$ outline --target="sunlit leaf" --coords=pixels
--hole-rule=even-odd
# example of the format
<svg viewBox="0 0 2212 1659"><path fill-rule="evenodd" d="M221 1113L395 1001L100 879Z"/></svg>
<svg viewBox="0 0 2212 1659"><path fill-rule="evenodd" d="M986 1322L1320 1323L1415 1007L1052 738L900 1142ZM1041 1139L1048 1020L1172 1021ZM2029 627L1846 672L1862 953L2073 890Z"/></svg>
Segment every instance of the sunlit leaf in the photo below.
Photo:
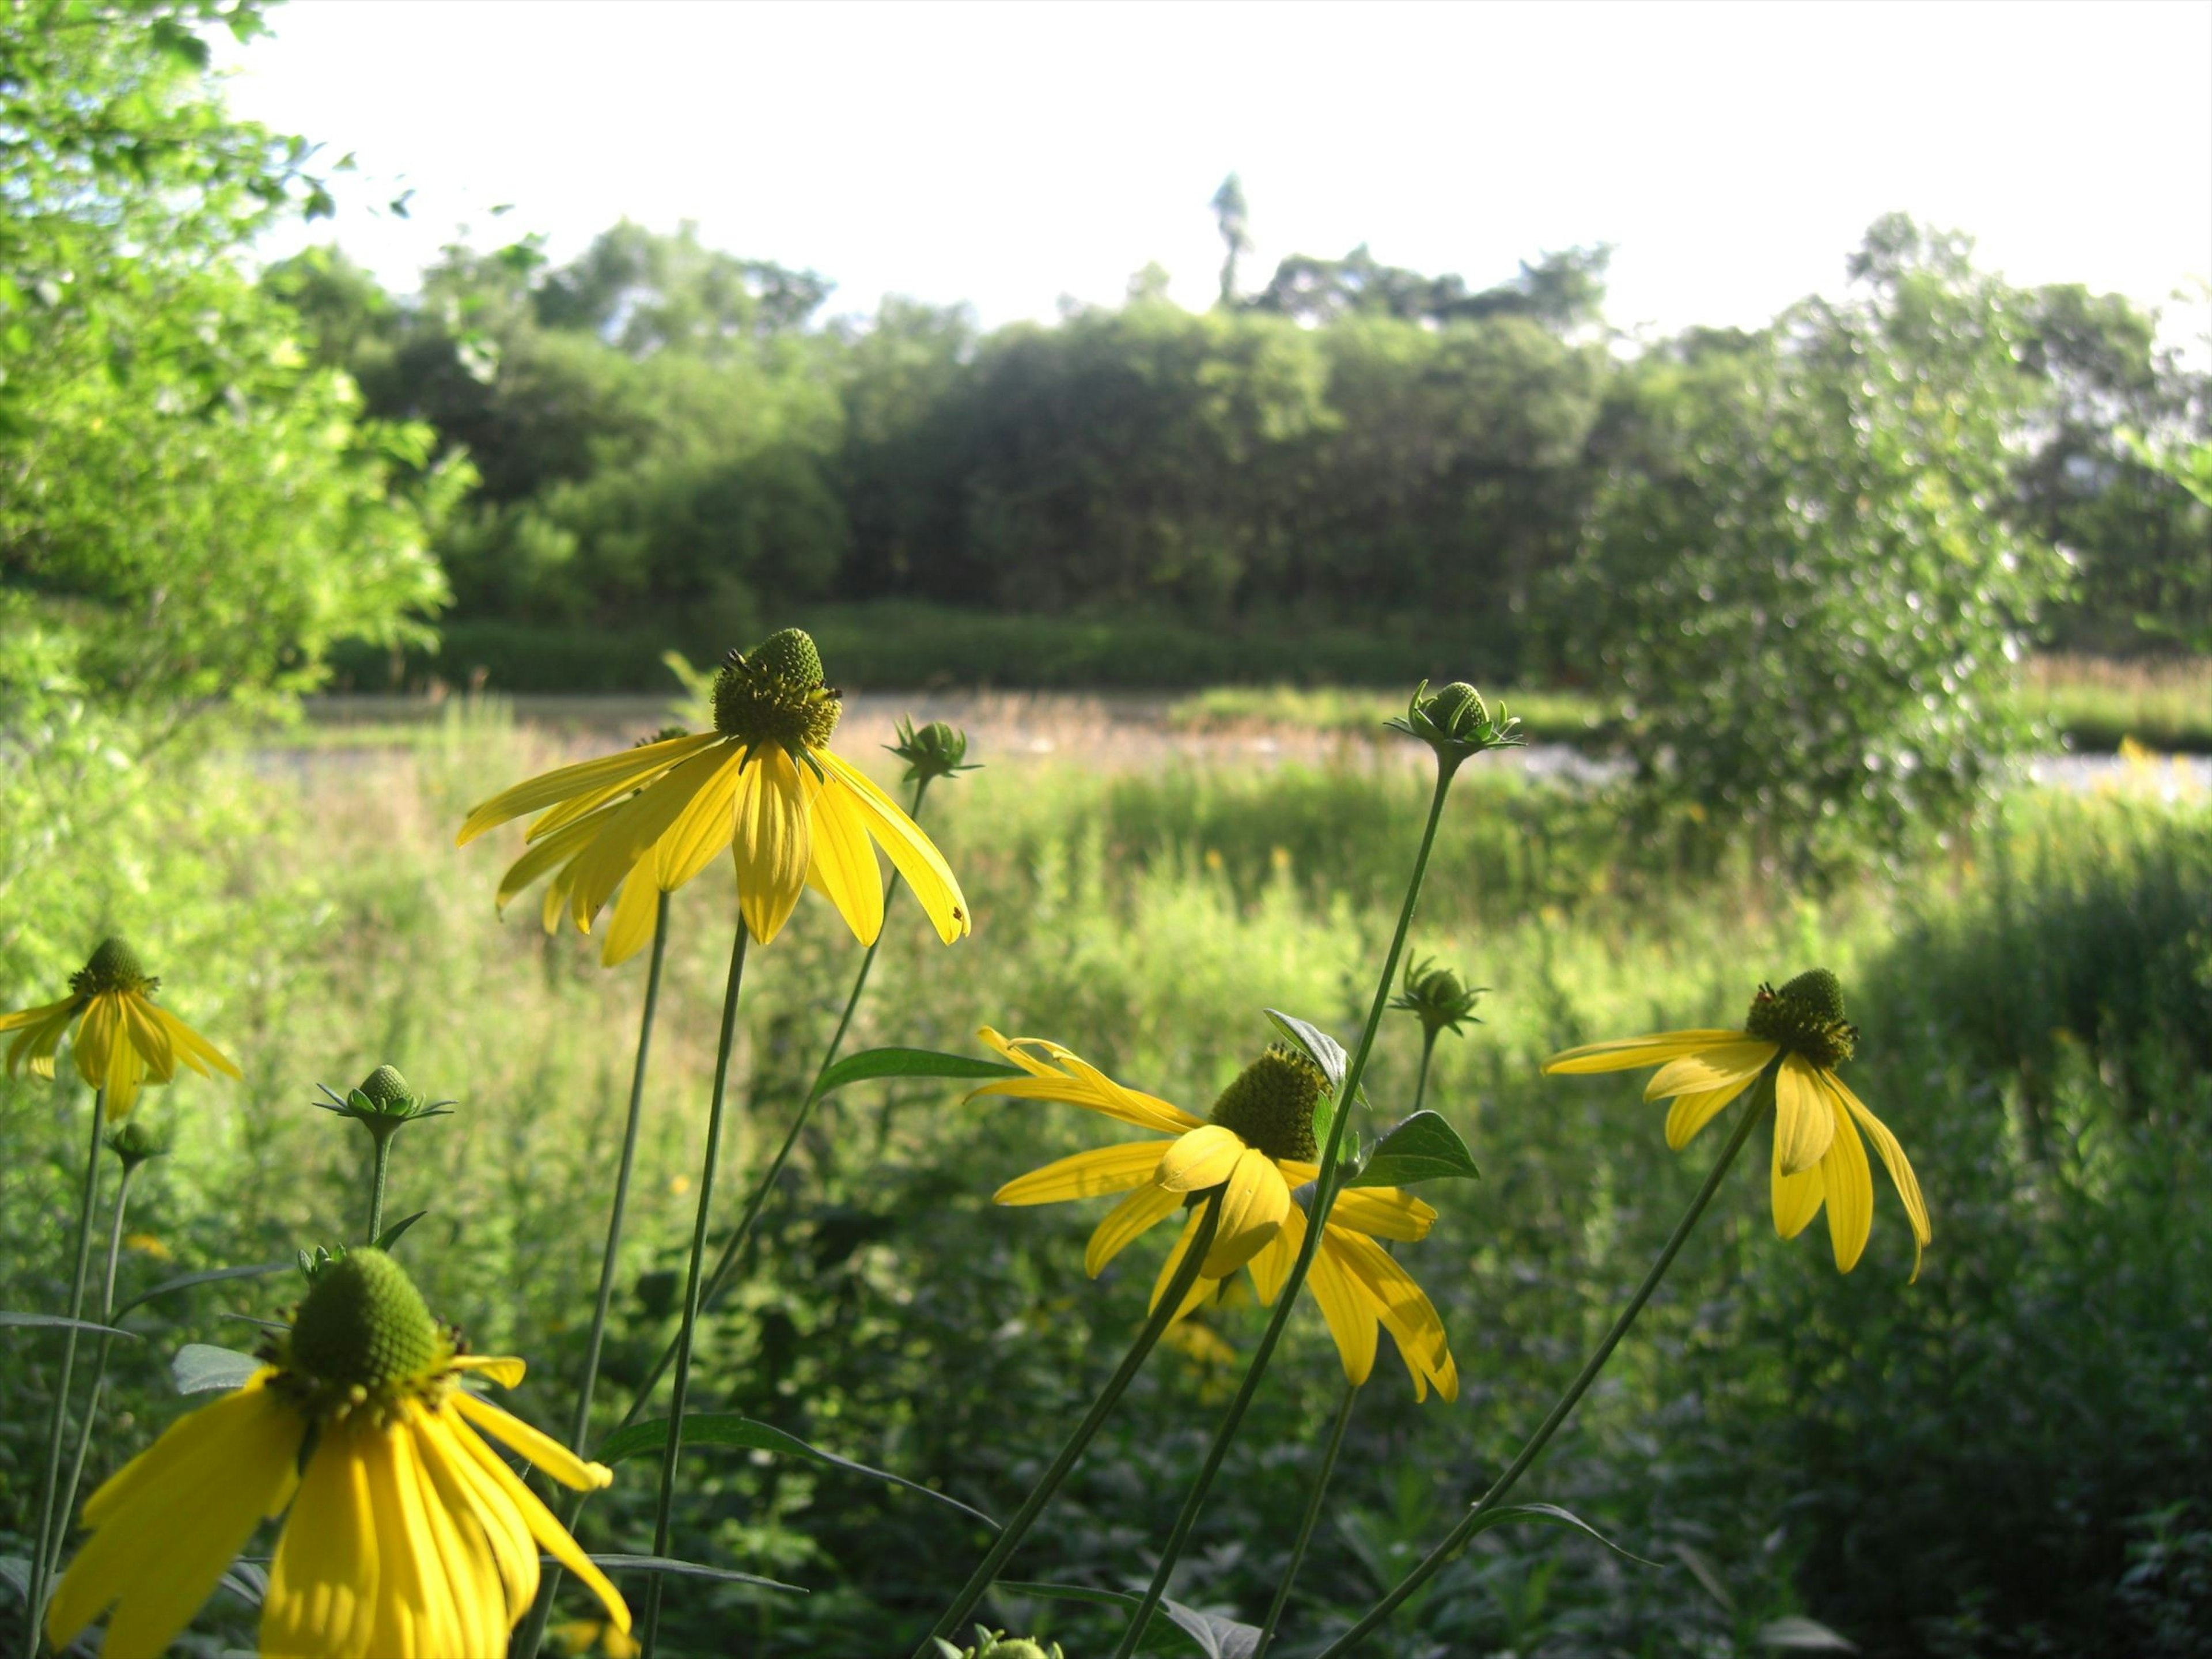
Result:
<svg viewBox="0 0 2212 1659"><path fill-rule="evenodd" d="M235 1389L243 1386L264 1364L254 1356L211 1345L195 1343L183 1346L173 1360L171 1367L173 1383L179 1394Z"/></svg>
<svg viewBox="0 0 2212 1659"><path fill-rule="evenodd" d="M1017 1066L975 1057L909 1048L880 1048L853 1054L832 1066L822 1077L814 1092L817 1097L858 1081L889 1078L986 1079L1026 1075Z"/></svg>
<svg viewBox="0 0 2212 1659"><path fill-rule="evenodd" d="M1441 1115L1425 1109L1412 1115L1383 1137L1358 1173L1344 1182L1346 1187L1405 1186L1425 1180L1477 1177L1479 1171L1464 1141Z"/></svg>
<svg viewBox="0 0 2212 1659"><path fill-rule="evenodd" d="M199 1285L270 1275L293 1266L290 1262L282 1261L208 1270L190 1273L167 1280L117 1307L112 1316L119 1319L124 1314L161 1297Z"/></svg>

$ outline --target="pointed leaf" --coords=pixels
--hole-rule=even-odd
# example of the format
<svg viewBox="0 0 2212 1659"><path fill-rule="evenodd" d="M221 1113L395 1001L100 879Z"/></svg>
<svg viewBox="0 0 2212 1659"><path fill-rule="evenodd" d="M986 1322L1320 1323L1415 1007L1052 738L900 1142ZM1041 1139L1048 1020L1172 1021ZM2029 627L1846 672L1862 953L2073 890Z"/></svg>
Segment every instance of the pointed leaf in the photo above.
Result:
<svg viewBox="0 0 2212 1659"><path fill-rule="evenodd" d="M170 1293L203 1284L264 1276L283 1271L294 1265L287 1261L210 1270L185 1274L166 1281L120 1305L112 1316L118 1318L143 1304Z"/></svg>
<svg viewBox="0 0 2212 1659"><path fill-rule="evenodd" d="M1349 1188L1409 1185L1424 1180L1476 1177L1479 1172L1465 1142L1442 1116L1432 1111L1425 1110L1413 1114L1383 1137L1358 1173L1344 1182Z"/></svg>
<svg viewBox="0 0 2212 1659"><path fill-rule="evenodd" d="M1799 1615L1793 1615L1768 1622L1755 1633L1754 1640L1763 1646L1802 1651L1859 1652L1859 1646L1833 1630L1813 1620Z"/></svg>
<svg viewBox="0 0 2212 1659"><path fill-rule="evenodd" d="M862 1051L837 1062L822 1075L813 1092L817 1098L854 1082L883 1078L909 1077L957 1079L983 1079L1026 1075L1018 1066L969 1056L911 1048L883 1048Z"/></svg>
<svg viewBox="0 0 2212 1659"><path fill-rule="evenodd" d="M207 1344L185 1344L172 1362L172 1378L178 1393L187 1394L220 1389L231 1391L242 1386L264 1363L252 1355Z"/></svg>
<svg viewBox="0 0 2212 1659"><path fill-rule="evenodd" d="M23 1327L49 1328L64 1328L104 1334L135 1337L136 1334L109 1325L59 1316L24 1312L0 1311L0 1327Z"/></svg>
<svg viewBox="0 0 2212 1659"><path fill-rule="evenodd" d="M755 1586L799 1594L811 1594L805 1588L747 1573L665 1557L619 1553L592 1553L586 1558L609 1572L635 1571L669 1576L690 1577ZM541 1565L559 1565L555 1558L550 1555L540 1555Z"/></svg>
<svg viewBox="0 0 2212 1659"><path fill-rule="evenodd" d="M1164 1597L1154 1613L1154 1619L1165 1619L1186 1634L1211 1659L1249 1659L1257 1649L1260 1629L1219 1615L1205 1613ZM998 1580L995 1588L1009 1594L1048 1600L1079 1601L1133 1611L1141 1606L1142 1598L1135 1595L1089 1587L1038 1582Z"/></svg>
<svg viewBox="0 0 2212 1659"><path fill-rule="evenodd" d="M265 1599L268 1587L267 1570L261 1565L241 1560L235 1563L223 1573L219 1583L252 1607L259 1607Z"/></svg>
<svg viewBox="0 0 2212 1659"><path fill-rule="evenodd" d="M1321 1068L1329 1085L1329 1092L1316 1101L1312 1127L1317 1142L1327 1142L1345 1080L1347 1062L1345 1050L1333 1037L1309 1022L1273 1008L1264 1010L1266 1015L1287 1040Z"/></svg>
<svg viewBox="0 0 2212 1659"><path fill-rule="evenodd" d="M1563 1527L1580 1532L1624 1559L1656 1569L1662 1565L1623 1549L1573 1513L1559 1506L1544 1503L1505 1505L1480 1516L1469 1536L1497 1526L1523 1522Z"/></svg>
<svg viewBox="0 0 2212 1659"><path fill-rule="evenodd" d="M0 1558L0 1578L14 1589L19 1600L27 1602L29 1593L30 1563L25 1558L8 1556Z"/></svg>
<svg viewBox="0 0 2212 1659"><path fill-rule="evenodd" d="M429 1212L425 1210L415 1212L386 1228L374 1242L374 1249L388 1251L411 1226Z"/></svg>
<svg viewBox="0 0 2212 1659"><path fill-rule="evenodd" d="M684 1419L684 1446L731 1446L803 1457L828 1466L891 1483L958 1510L997 1531L1000 1524L987 1515L945 1494L900 1476L825 1452L782 1431L735 1413L688 1413ZM659 1452L666 1442L667 1419L653 1418L616 1430L598 1449L598 1460L609 1464L641 1454Z"/></svg>

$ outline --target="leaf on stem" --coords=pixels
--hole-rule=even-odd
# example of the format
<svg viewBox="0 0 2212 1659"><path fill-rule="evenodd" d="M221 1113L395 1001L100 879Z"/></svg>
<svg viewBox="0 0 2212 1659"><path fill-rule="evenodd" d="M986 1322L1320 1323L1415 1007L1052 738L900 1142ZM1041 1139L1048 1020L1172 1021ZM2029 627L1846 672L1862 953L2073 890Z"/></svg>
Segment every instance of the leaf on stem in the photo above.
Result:
<svg viewBox="0 0 2212 1659"><path fill-rule="evenodd" d="M1190 1638L1209 1659L1248 1659L1256 1650L1261 1632L1258 1627L1196 1609L1163 1597L1153 1617L1164 1618ZM998 1580L994 1588L1007 1594L1042 1599L1080 1601L1134 1611L1143 1604L1140 1595L1088 1587L1037 1582Z"/></svg>
<svg viewBox="0 0 2212 1659"><path fill-rule="evenodd" d="M1019 1067L994 1060L926 1049L892 1047L866 1050L842 1059L823 1073L813 1093L817 1098L855 1082L884 1078L984 1079L1026 1075Z"/></svg>
<svg viewBox="0 0 2212 1659"><path fill-rule="evenodd" d="M293 1265L288 1261L201 1271L171 1279L143 1292L117 1308L112 1316L119 1319L124 1314L159 1297L199 1285L246 1278L264 1276L285 1270Z"/></svg>
<svg viewBox="0 0 2212 1659"><path fill-rule="evenodd" d="M411 1226L429 1212L425 1210L415 1212L393 1224L384 1231L374 1242L374 1249L388 1251Z"/></svg>
<svg viewBox="0 0 2212 1659"><path fill-rule="evenodd" d="M1425 1180L1479 1177L1478 1169L1462 1139L1440 1115L1425 1109L1413 1115L1383 1137L1360 1170L1343 1183L1348 1188L1405 1186Z"/></svg>
<svg viewBox="0 0 2212 1659"><path fill-rule="evenodd" d="M1582 1533L1619 1556L1648 1567L1659 1568L1662 1565L1622 1548L1570 1510L1551 1504L1534 1503L1500 1506L1480 1516L1468 1534L1469 1539L1496 1526L1524 1522L1562 1527Z"/></svg>
<svg viewBox="0 0 2212 1659"><path fill-rule="evenodd" d="M811 1594L806 1589L755 1575L702 1564L657 1556L620 1553L592 1553L587 1559L610 1573L631 1571L660 1575L690 1577L800 1594ZM556 1559L550 1555L540 1555L541 1565L558 1565Z"/></svg>
<svg viewBox="0 0 2212 1659"><path fill-rule="evenodd" d="M97 1334L136 1337L137 1334L120 1329L113 1326L55 1315L0 1310L0 1327L23 1327L70 1329Z"/></svg>
<svg viewBox="0 0 2212 1659"><path fill-rule="evenodd" d="M264 1364L253 1355L206 1344L191 1343L181 1347L172 1362L172 1380L179 1394L235 1389L243 1386Z"/></svg>

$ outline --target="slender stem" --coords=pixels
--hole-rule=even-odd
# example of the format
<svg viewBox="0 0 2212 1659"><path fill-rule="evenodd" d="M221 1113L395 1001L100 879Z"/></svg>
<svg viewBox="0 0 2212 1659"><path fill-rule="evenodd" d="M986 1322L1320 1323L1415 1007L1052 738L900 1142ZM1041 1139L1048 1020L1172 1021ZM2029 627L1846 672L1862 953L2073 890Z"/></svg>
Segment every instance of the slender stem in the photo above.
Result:
<svg viewBox="0 0 2212 1659"><path fill-rule="evenodd" d="M946 1637L957 1629L987 1591L1046 1506L1180 1309L1211 1247L1217 1229L1223 1190L1216 1188L1205 1206L1183 1259L1121 1364L950 1606L918 1650L916 1659L934 1652L933 1638Z"/></svg>
<svg viewBox="0 0 2212 1659"><path fill-rule="evenodd" d="M726 1240L702 1292L702 1307L711 1307L732 1276L767 1200L819 1101L822 1083L837 1057L863 994L884 938L880 929L875 940L868 945L842 1012L817 1068L815 1080L801 1103L781 1145L750 1194L735 1229ZM636 1389L621 1422L623 1427L635 1421L645 1408L660 1379L674 1358L675 1343L667 1345ZM918 781L908 816L918 819L921 801L930 779ZM901 880L895 870L885 885L884 903L886 912Z"/></svg>
<svg viewBox="0 0 2212 1659"><path fill-rule="evenodd" d="M372 1244L381 1237L392 1131L398 1125L369 1126L374 1147L367 1241Z"/></svg>
<svg viewBox="0 0 2212 1659"><path fill-rule="evenodd" d="M1290 1559L1264 1621L1251 1658L1262 1659L1271 1644L1310 1545L1360 1386L1346 1381Z"/></svg>
<svg viewBox="0 0 2212 1659"><path fill-rule="evenodd" d="M1437 1030L1424 1025L1423 1045L1415 1094L1411 1111L1419 1112L1422 1108L1429 1079L1432 1055L1439 1033Z"/></svg>
<svg viewBox="0 0 2212 1659"><path fill-rule="evenodd" d="M64 1330L63 1356L56 1384L37 1523L32 1537L33 1556L24 1652L27 1659L36 1659L46 1594L55 1563L46 1540L54 1529L54 1516L69 1401L79 1333L73 1326ZM95 1091L91 1117L91 1129L76 1231L73 1284L67 1317L76 1321L82 1316L90 1255L92 1218L96 1204L106 1096L104 1088Z"/></svg>
<svg viewBox="0 0 2212 1659"><path fill-rule="evenodd" d="M615 1182L599 1284L569 1443L580 1458L585 1454L592 1407L618 1264L629 1186L632 1178L650 1047L665 957L670 896L665 891L658 895L656 916L621 1153ZM537 1659L562 1577L560 1567L548 1567L515 1647L520 1659ZM581 1494L570 1494L563 1524L572 1526L581 1504ZM643 878L634 870L631 879Z"/></svg>
<svg viewBox="0 0 2212 1659"><path fill-rule="evenodd" d="M91 1389L73 1460L56 1510L46 1547L49 1559L58 1560L62 1544L66 1537L97 1417L112 1338L105 1332L99 1337L93 1367ZM130 1193L139 1166L137 1159L124 1161L114 1202L105 1268L100 1323L112 1323L120 1246Z"/></svg>
<svg viewBox="0 0 2212 1659"><path fill-rule="evenodd" d="M1448 1535L1405 1578L1356 1624L1323 1650L1321 1659L1348 1652L1431 1577L1480 1530L1484 1516L1501 1501L1542 1450L1596 1378L1674 1261L1758 1122L1765 1116L1774 1097L1774 1066L1761 1073L1750 1101L1717 1160L1644 1279L1568 1389L1510 1464Z"/></svg>
<svg viewBox="0 0 2212 1659"><path fill-rule="evenodd" d="M1336 1195L1336 1177L1344 1137L1397 971L1457 761L1440 757L1431 803L1396 926L1364 1025L1336 1097L1328 1138L1322 1153L1303 1242L1274 1305L1273 1314L1171 1530L1145 1595L1124 1630L1114 1659L1129 1659L1164 1594L1173 1570L1282 1334L1325 1232L1326 1221Z"/></svg>
<svg viewBox="0 0 2212 1659"><path fill-rule="evenodd" d="M678 1332L670 1413L656 1504L653 1553L665 1558L668 1553L672 1504L681 1446L696 1326L701 1304L702 1273L724 1116L727 1079L749 933L742 917L737 925L727 977L708 1114L706 1143L688 1270L684 1304ZM652 1577L641 1639L642 1659L651 1659L656 1650L665 1577L657 1573Z"/></svg>

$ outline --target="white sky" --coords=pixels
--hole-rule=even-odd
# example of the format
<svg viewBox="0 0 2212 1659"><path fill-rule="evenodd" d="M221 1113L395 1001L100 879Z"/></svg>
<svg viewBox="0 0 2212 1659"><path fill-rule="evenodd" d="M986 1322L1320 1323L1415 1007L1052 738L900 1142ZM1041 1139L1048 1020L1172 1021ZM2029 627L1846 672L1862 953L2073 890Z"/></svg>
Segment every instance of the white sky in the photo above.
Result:
<svg viewBox="0 0 2212 1659"><path fill-rule="evenodd" d="M1257 243L1243 282L1255 288L1287 252L1339 256L1364 240L1382 260L1490 283L1545 249L1615 243L1608 315L1619 325L1756 325L1803 293L1841 287L1843 261L1872 218L1893 208L1978 237L1982 261L2022 283L2075 280L2166 309L2170 338L2196 341L2212 322L2212 3L1897 4L1170 4L584 3L584 0L296 0L273 14L277 37L223 55L237 111L357 156L362 173L341 188L337 240L398 289L465 225L480 246L542 232L558 260L624 215L660 230L695 218L709 246L818 270L838 283L830 312L871 311L885 292L973 305L984 325L1055 315L1060 297L1117 302L1132 272L1157 259L1187 305L1211 302L1222 252L1207 204L1224 173L1242 173ZM411 187L410 220L376 210Z"/></svg>

